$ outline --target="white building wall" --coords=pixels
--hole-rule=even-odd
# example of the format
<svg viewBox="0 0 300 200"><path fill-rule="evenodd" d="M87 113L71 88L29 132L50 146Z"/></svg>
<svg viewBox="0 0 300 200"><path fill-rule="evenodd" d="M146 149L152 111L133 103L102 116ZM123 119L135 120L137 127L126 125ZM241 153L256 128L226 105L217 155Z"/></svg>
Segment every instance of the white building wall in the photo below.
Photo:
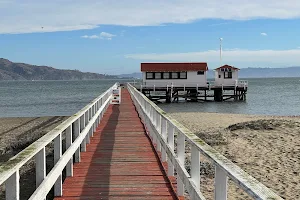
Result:
<svg viewBox="0 0 300 200"><path fill-rule="evenodd" d="M215 85L221 85L223 84L225 86L230 86L232 85L233 87L238 80L238 70L234 71L232 71L232 78L230 79L225 79L224 76L224 72L222 71L217 70L216 72L215 70ZM220 74L220 79L219 77Z"/></svg>
<svg viewBox="0 0 300 200"><path fill-rule="evenodd" d="M153 85L157 86L161 86L171 85L173 82L173 85L178 85L182 86L185 85L186 87L190 86L194 86L194 87L198 84L199 87L203 86L207 86L207 74L205 70L204 75L197 75L197 71L188 71L187 74L187 79L146 79L146 72L143 72L143 85L153 86Z"/></svg>

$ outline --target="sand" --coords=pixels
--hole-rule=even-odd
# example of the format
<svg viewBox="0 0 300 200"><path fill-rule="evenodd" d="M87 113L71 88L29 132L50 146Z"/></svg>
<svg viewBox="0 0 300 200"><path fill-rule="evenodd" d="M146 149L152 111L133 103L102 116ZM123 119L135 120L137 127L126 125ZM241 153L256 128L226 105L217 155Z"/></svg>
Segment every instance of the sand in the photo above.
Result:
<svg viewBox="0 0 300 200"><path fill-rule="evenodd" d="M0 164L6 161L21 151L33 142L35 141L48 132L53 129L66 119L69 118L62 116L55 116L51 117L46 117L24 118L0 118ZM20 170L20 184L21 200L28 199L35 189L35 175L34 160L32 159L24 166ZM47 169L50 169L50 165L53 165L53 161L52 148L49 146L47 149ZM3 187L0 187L0 200L4 199Z"/></svg>
<svg viewBox="0 0 300 200"><path fill-rule="evenodd" d="M273 190L284 199L300 199L300 117L286 117L264 116L233 114L207 113L184 113L175 113L169 114L174 118L180 122L221 153L251 175ZM202 159L202 166L210 166L201 168L201 190L208 199L213 199L213 175L214 177L213 167L207 161ZM228 199L252 199L230 182Z"/></svg>

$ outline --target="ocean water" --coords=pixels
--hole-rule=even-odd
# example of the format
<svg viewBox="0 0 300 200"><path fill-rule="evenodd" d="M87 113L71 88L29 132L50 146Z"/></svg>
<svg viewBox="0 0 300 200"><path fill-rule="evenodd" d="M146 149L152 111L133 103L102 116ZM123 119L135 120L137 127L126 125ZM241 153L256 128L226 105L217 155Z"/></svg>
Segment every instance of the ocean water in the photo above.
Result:
<svg viewBox="0 0 300 200"><path fill-rule="evenodd" d="M98 96L116 82L116 80L86 80L84 81L0 81L0 117L22 117L45 116L66 116L74 114L92 100ZM247 98L246 102L209 102L158 104L161 108L168 112L209 112L232 113L251 114L274 115L300 115L300 78L269 78L267 79L248 79L249 83Z"/></svg>
<svg viewBox="0 0 300 200"><path fill-rule="evenodd" d="M165 104L159 104L160 107L167 112L171 113L186 112L210 112L225 113L248 114L268 115L287 116L291 116L300 115L300 77L296 78L271 78L243 79L244 80L248 80L249 87L248 85L247 99L246 101L230 102L196 102Z"/></svg>
<svg viewBox="0 0 300 200"><path fill-rule="evenodd" d="M85 80L83 81L0 81L0 117L22 117L45 116L68 116L74 114L95 98L105 91L114 84L117 80Z"/></svg>

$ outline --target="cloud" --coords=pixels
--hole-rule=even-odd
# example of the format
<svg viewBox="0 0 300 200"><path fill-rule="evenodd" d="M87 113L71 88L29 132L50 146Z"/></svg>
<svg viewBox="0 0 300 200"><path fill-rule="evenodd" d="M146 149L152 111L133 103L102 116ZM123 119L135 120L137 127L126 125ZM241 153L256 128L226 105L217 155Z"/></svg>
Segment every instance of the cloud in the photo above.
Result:
<svg viewBox="0 0 300 200"><path fill-rule="evenodd" d="M144 1L141 4L140 0L115 1L103 0L88 0L84 1L78 0L67 0L63 1L59 0L44 1L36 0L14 0L12 1L0 1L0 33L4 33L8 34L15 33L22 33L43 32L66 31L88 29L92 29L102 25L142 26L157 25L161 25L169 23L188 23L196 20L205 19L240 20L245 20L263 18L287 19L300 17L300 7L299 0L262 0L222 0L224 1L216 0L163 0L165 1L158 0Z"/></svg>
<svg viewBox="0 0 300 200"><path fill-rule="evenodd" d="M229 63L237 63L235 62L244 63L263 63L282 64L286 66L289 65L299 65L300 61L300 49L280 50L252 50L234 49L232 50L227 50L223 51L223 61ZM125 55L125 58L131 59L153 61L161 61L188 62L199 61L211 63L209 62L219 62L219 50L210 50L208 51L195 52L179 53L167 53L159 54L155 53L143 54L131 54Z"/></svg>
<svg viewBox="0 0 300 200"><path fill-rule="evenodd" d="M262 32L261 35L263 36L267 36L267 33Z"/></svg>
<svg viewBox="0 0 300 200"><path fill-rule="evenodd" d="M98 39L113 40L111 39L117 35L115 35L110 33L104 32L102 32L98 35L93 35L89 36L87 35L81 36L82 38L91 39Z"/></svg>
<svg viewBox="0 0 300 200"><path fill-rule="evenodd" d="M100 37L105 38L111 38L117 36L110 33L105 32L101 32L100 35Z"/></svg>
<svg viewBox="0 0 300 200"><path fill-rule="evenodd" d="M87 36L89 35L85 35L80 37L82 37L82 38L95 39L99 39L99 36L95 35Z"/></svg>

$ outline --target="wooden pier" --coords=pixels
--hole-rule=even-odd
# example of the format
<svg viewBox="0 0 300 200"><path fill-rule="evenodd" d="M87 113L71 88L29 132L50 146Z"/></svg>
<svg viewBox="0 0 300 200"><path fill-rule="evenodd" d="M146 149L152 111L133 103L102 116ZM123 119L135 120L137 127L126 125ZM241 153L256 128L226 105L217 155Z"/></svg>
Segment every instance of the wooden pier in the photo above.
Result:
<svg viewBox="0 0 300 200"><path fill-rule="evenodd" d="M195 101L193 102L202 101L216 101L218 102L231 100L232 101L245 101L248 87L246 86L209 86L205 87L189 86L162 86L164 87L148 86L144 85L140 86L134 86L151 100L156 101L165 100L165 102L169 103L173 102L177 102L181 99L187 101Z"/></svg>
<svg viewBox="0 0 300 200"><path fill-rule="evenodd" d="M152 146L133 104L128 91L123 89L122 92L122 103L119 105L110 105L94 134L94 136L86 148L86 152L81 152L81 162L74 165L74 176L66 179L63 185L63 196L55 198L55 200L97 199L174 199L178 199L169 180L164 171L155 150Z"/></svg>

